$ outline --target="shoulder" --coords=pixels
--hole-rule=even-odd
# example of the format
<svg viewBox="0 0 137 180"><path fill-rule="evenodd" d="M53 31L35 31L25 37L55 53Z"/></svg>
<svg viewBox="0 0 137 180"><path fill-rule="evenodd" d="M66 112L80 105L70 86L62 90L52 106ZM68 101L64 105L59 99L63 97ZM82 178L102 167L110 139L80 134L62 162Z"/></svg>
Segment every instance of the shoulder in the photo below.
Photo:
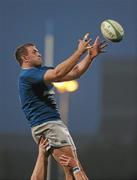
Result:
<svg viewBox="0 0 137 180"><path fill-rule="evenodd" d="M44 74L45 74L48 69L51 69L51 67L41 66L43 67L35 68L36 67L27 69L22 69L21 73L20 74L20 79L26 81L33 83L37 83L43 81Z"/></svg>
<svg viewBox="0 0 137 180"><path fill-rule="evenodd" d="M19 76L21 79L24 79L30 76L39 70L35 69L31 68L32 69L22 69Z"/></svg>

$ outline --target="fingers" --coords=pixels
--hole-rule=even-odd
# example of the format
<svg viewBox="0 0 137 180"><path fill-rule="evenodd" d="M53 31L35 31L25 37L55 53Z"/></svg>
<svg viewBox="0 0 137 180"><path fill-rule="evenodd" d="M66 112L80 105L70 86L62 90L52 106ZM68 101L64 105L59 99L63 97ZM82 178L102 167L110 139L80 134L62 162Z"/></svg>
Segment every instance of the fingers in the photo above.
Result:
<svg viewBox="0 0 137 180"><path fill-rule="evenodd" d="M100 42L100 46L101 45L105 43L107 42L104 40Z"/></svg>
<svg viewBox="0 0 137 180"><path fill-rule="evenodd" d="M65 155L61 155L59 158L60 160L60 164L65 166L69 166L71 168L76 167L78 165L77 161L74 157L70 157Z"/></svg>
<svg viewBox="0 0 137 180"><path fill-rule="evenodd" d="M60 158L60 160L64 160L69 159L66 155L62 155L58 158Z"/></svg>
<svg viewBox="0 0 137 180"><path fill-rule="evenodd" d="M90 49L94 47L90 45L86 47L86 49Z"/></svg>
<svg viewBox="0 0 137 180"><path fill-rule="evenodd" d="M89 32L85 34L83 38L83 39L78 40L81 41L86 42L86 44L90 43L91 42L91 38L89 37L90 33Z"/></svg>
<svg viewBox="0 0 137 180"><path fill-rule="evenodd" d="M106 53L108 51L104 50L100 50L100 53Z"/></svg>
<svg viewBox="0 0 137 180"><path fill-rule="evenodd" d="M41 144L44 140L45 139L44 134L40 137L38 144Z"/></svg>
<svg viewBox="0 0 137 180"><path fill-rule="evenodd" d="M68 166L70 161L70 157L64 156L66 155L62 155L58 158L60 159L60 164L66 166Z"/></svg>
<svg viewBox="0 0 137 180"><path fill-rule="evenodd" d="M92 41L91 37L90 39L86 41L86 45L90 44L91 40Z"/></svg>
<svg viewBox="0 0 137 180"><path fill-rule="evenodd" d="M46 137L42 143L43 145L47 145L48 143L48 139Z"/></svg>
<svg viewBox="0 0 137 180"><path fill-rule="evenodd" d="M105 44L100 45L101 50L102 49L108 46L108 43L103 43Z"/></svg>
<svg viewBox="0 0 137 180"><path fill-rule="evenodd" d="M86 33L83 38L84 39L80 39L79 42L82 41L86 42L86 45L88 45L87 48L88 49L92 48L93 46L90 45L90 42L93 40L89 37L90 33ZM97 36L93 44L94 45L98 46L98 45L102 48L107 47L105 46L109 46L108 45L105 40L104 40L100 42L100 40L99 36Z"/></svg>
<svg viewBox="0 0 137 180"><path fill-rule="evenodd" d="M86 46L87 45L93 40L91 38L87 40L86 41L82 39L79 39L79 42L84 42Z"/></svg>
<svg viewBox="0 0 137 180"><path fill-rule="evenodd" d="M71 158L67 156L63 155L62 155L59 157L60 161L64 162L62 161L67 162L68 160L68 163Z"/></svg>
<svg viewBox="0 0 137 180"><path fill-rule="evenodd" d="M100 50L103 49L108 46L108 43L104 40L100 42L99 36L97 36L94 42L93 46L91 46L91 49L94 45L94 47L98 47Z"/></svg>
<svg viewBox="0 0 137 180"><path fill-rule="evenodd" d="M49 143L47 137L46 139L44 135L43 134L40 138L39 142L39 146L42 146L43 148L47 148L48 145L49 147Z"/></svg>
<svg viewBox="0 0 137 180"><path fill-rule="evenodd" d="M100 49L102 49L108 46L108 42L107 44L105 40L103 43L101 43L98 45ZM92 44L92 46L90 45L85 48L90 49L94 47Z"/></svg>
<svg viewBox="0 0 137 180"><path fill-rule="evenodd" d="M104 50L102 50L108 46L108 45L105 40L101 41L100 40L99 36L97 36L93 44L92 45L90 44L92 40L90 37L90 33L86 33L83 38L84 39L80 39L79 42L79 49L83 49L85 51L83 51L84 53L87 49L89 51L87 52L93 55L94 53L95 57L100 53L107 52Z"/></svg>
<svg viewBox="0 0 137 180"><path fill-rule="evenodd" d="M106 48L108 45L109 44L104 41L100 46L100 53L106 53L107 51L103 49Z"/></svg>
<svg viewBox="0 0 137 180"><path fill-rule="evenodd" d="M86 33L83 38L83 41L87 42L89 38L90 33Z"/></svg>
<svg viewBox="0 0 137 180"><path fill-rule="evenodd" d="M96 46L98 46L100 44L100 40L98 35L95 40L93 45Z"/></svg>

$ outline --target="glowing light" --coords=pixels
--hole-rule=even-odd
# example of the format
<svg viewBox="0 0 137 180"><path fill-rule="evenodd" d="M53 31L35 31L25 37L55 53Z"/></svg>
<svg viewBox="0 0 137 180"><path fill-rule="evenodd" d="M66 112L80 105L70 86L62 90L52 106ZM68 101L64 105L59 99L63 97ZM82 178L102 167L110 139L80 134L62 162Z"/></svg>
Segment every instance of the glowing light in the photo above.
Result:
<svg viewBox="0 0 137 180"><path fill-rule="evenodd" d="M79 85L78 86L78 82L76 80L72 80L72 81L61 82L53 83L54 87L61 93L68 92L73 92L77 90Z"/></svg>
<svg viewBox="0 0 137 180"><path fill-rule="evenodd" d="M58 83L53 83L54 86L59 92L64 93L66 90L64 84L64 82L56 82Z"/></svg>
<svg viewBox="0 0 137 180"><path fill-rule="evenodd" d="M75 80L67 82L65 82L66 84L65 83L66 89L68 92L73 92L77 90L78 88L78 82Z"/></svg>

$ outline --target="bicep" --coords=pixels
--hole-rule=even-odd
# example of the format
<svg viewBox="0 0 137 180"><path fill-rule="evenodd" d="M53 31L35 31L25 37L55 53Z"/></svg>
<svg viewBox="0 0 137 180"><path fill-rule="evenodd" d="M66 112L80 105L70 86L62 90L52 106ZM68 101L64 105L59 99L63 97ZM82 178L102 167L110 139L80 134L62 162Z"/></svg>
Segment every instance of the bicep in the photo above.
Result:
<svg viewBox="0 0 137 180"><path fill-rule="evenodd" d="M57 81L58 77L57 73L56 75L56 70L54 69L49 69L45 72L44 77L44 81L49 82L53 82Z"/></svg>
<svg viewBox="0 0 137 180"><path fill-rule="evenodd" d="M45 74L44 75L44 81L49 82L60 82L73 80L79 78L78 73L79 75L79 69L77 64L70 72L63 77L59 77L57 74L55 69L51 69L47 70Z"/></svg>
<svg viewBox="0 0 137 180"><path fill-rule="evenodd" d="M74 80L79 78L79 71L78 66L75 66L70 72L63 77L59 79L58 79L55 81L53 82L61 82Z"/></svg>

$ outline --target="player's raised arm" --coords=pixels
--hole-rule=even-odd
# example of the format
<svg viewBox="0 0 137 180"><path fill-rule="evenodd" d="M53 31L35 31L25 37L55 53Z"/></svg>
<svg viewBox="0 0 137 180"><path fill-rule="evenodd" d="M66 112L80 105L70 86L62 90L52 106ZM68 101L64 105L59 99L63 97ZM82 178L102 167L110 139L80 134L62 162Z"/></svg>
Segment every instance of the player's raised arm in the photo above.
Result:
<svg viewBox="0 0 137 180"><path fill-rule="evenodd" d="M61 81L59 80L65 76L65 75L69 73L78 62L81 56L86 50L87 52L88 44L90 43L91 39L89 39L86 41L85 42L82 38L82 40L79 40L79 42L77 50L68 58L60 64L55 67L55 69L51 69L46 72L44 76L44 80L48 82L54 82ZM83 37L87 36L88 32L87 34Z"/></svg>
<svg viewBox="0 0 137 180"><path fill-rule="evenodd" d="M74 67L66 76L59 80L62 81L67 81L80 78L81 75L85 73L85 72L89 67L95 57L99 55L100 53L105 52L104 48L108 45L107 44L105 41L101 42L100 43L99 37L97 37L92 46L89 46L88 53L81 62L80 62L74 66Z"/></svg>
<svg viewBox="0 0 137 180"><path fill-rule="evenodd" d="M79 166L78 165L78 164L75 159L72 158L65 155L62 155L61 157L60 155L60 159L59 157L61 165L70 167L70 168L73 173L75 180L88 180L88 178L84 176L84 175Z"/></svg>

